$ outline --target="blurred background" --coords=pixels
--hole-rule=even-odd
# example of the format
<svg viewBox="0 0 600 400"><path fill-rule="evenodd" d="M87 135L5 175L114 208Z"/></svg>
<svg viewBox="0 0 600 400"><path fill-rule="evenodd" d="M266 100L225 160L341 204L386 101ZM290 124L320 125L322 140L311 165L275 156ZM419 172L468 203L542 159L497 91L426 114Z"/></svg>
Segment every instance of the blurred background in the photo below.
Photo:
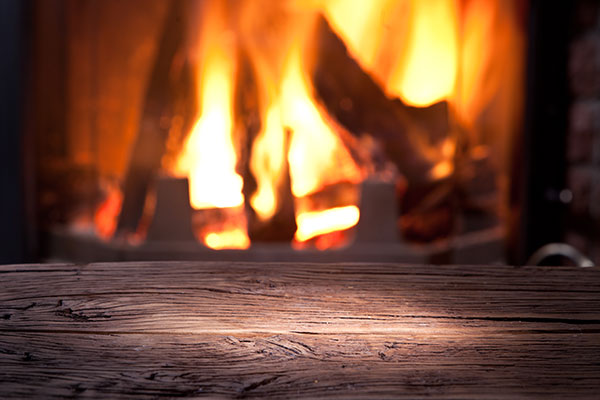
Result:
<svg viewBox="0 0 600 400"><path fill-rule="evenodd" d="M600 1L559 2L515 0L292 0L280 2L261 0L5 0L0 3L1 145L0 262L159 260L170 259L288 261L386 261L424 263L524 264L545 243L565 243L598 264L600 260ZM552 263L571 262L556 256Z"/></svg>

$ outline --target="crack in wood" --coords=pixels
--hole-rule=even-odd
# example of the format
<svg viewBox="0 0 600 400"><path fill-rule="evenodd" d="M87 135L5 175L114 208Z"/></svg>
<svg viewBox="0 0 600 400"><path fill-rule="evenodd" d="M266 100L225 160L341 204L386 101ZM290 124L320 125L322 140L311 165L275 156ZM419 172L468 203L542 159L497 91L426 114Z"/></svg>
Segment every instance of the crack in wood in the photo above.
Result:
<svg viewBox="0 0 600 400"><path fill-rule="evenodd" d="M55 311L55 315L63 317L72 319L76 321L83 321L85 322L100 318L109 319L113 317L102 313L97 313L93 315L88 316L80 312L79 313L75 312L70 308Z"/></svg>
<svg viewBox="0 0 600 400"><path fill-rule="evenodd" d="M38 304L35 302L33 302L27 306L20 308L14 308L18 310L24 311L28 310L36 306Z"/></svg>
<svg viewBox="0 0 600 400"><path fill-rule="evenodd" d="M274 376L272 377L266 378L260 381L252 383L246 386L241 390L242 394L242 397L249 392L258 388L269 384L273 382L281 376Z"/></svg>

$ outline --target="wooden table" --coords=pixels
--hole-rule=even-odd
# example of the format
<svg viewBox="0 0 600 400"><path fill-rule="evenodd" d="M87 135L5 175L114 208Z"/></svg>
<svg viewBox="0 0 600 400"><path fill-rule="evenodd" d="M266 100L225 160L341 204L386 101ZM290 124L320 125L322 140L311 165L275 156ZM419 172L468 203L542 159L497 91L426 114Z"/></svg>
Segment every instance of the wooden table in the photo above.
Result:
<svg viewBox="0 0 600 400"><path fill-rule="evenodd" d="M113 263L82 265L63 264L0 266L0 398L51 397L151 398L162 397L227 397L450 398L600 398L600 271L596 268L585 269L544 267L370 265L366 264L271 264L196 262L161 262L157 263Z"/></svg>

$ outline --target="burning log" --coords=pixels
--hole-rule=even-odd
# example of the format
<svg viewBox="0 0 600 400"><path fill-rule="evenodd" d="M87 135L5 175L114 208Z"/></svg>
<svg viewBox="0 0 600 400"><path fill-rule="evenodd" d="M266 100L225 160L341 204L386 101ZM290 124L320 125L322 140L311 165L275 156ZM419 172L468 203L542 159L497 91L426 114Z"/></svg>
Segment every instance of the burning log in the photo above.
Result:
<svg viewBox="0 0 600 400"><path fill-rule="evenodd" d="M316 28L317 48L312 78L316 94L331 114L354 135L367 134L378 140L386 154L407 180L407 187L403 189L399 205L401 216L399 221L404 237L421 241L447 236L453 230L453 188L456 182L450 177L439 180L432 174L437 161L427 157L418 141L441 144L443 138L448 137L449 127L448 105L445 100L424 108L407 106L398 98L390 99L375 81L349 54L345 45L322 16Z"/></svg>
<svg viewBox="0 0 600 400"><path fill-rule="evenodd" d="M277 196L279 202L276 213L267 221L261 221L251 207L247 207L248 223L248 233L251 240L256 241L268 242L279 241L290 242L293 238L297 228L295 217L295 202L291 187L291 182L289 164L286 157L285 165L285 169L283 173L283 180L278 187ZM291 139L291 131L286 128L285 135L285 140L284 149L286 155L288 153Z"/></svg>
<svg viewBox="0 0 600 400"><path fill-rule="evenodd" d="M312 79L318 97L333 116L351 132L356 135L366 133L380 140L386 153L410 183L423 183L431 180L430 173L435 165L434 161L428 159L415 142L415 138L427 138L432 141L436 141L448 134L448 116L447 103L443 101L425 108L418 108L407 106L399 99L390 99L368 73L364 71L354 59L348 54L346 46L331 28L325 18L321 17L316 29L317 47Z"/></svg>
<svg viewBox="0 0 600 400"><path fill-rule="evenodd" d="M261 125L259 111L258 96L254 72L246 53L241 53L240 58L236 102L236 107L238 140L242 141L237 170L244 180L243 190L247 220L248 235L253 242L271 242L275 241L290 242L293 238L297 228L295 217L295 204L292 192L288 159L285 157L285 169L283 173L283 178L277 188L277 195L278 203L276 213L266 221L261 220L251 206L249 201L257 190L257 183L250 167L250 159L254 142L260 131ZM283 154L288 154L291 138L291 132L288 128L284 133L285 137L283 148Z"/></svg>

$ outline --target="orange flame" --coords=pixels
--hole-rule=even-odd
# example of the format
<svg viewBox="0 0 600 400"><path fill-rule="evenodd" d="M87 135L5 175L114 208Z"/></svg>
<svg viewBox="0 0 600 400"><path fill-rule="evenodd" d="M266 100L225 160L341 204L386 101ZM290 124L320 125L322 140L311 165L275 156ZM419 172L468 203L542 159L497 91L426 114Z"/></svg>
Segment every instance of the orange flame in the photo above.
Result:
<svg viewBox="0 0 600 400"><path fill-rule="evenodd" d="M196 209L241 207L245 201L242 193L243 181L236 171L237 156L232 137L233 129L233 106L235 67L236 63L234 45L228 40L224 5L219 2L210 2L207 8L203 10L205 27L202 31L200 50L201 58L196 72L198 85L197 90L200 106L199 117L185 143L182 151L176 161L173 172L177 176L188 176L190 184L190 204ZM236 227L209 233L201 238L206 245L213 248L248 248L249 240L245 232L245 221L240 221Z"/></svg>
<svg viewBox="0 0 600 400"><path fill-rule="evenodd" d="M241 192L243 183L242 178L236 173L235 168L237 156L231 139L233 115L232 111L233 97L233 60L221 48L213 47L209 51L201 73L202 85L200 102L202 106L200 116L186 142L182 153L177 160L174 172L178 175L188 176L190 181L190 195L191 205L197 209L217 207L233 207L242 205L244 200Z"/></svg>
<svg viewBox="0 0 600 400"><path fill-rule="evenodd" d="M326 122L311 95L312 91L306 73L302 68L301 55L300 49L295 49L291 54L282 84L282 113L284 124L292 128L293 134L288 157L292 182L292 193L298 198L314 192L326 185L342 181L359 182L363 178L362 173L350 156L340 139L332 130L331 126Z"/></svg>
<svg viewBox="0 0 600 400"><path fill-rule="evenodd" d="M454 92L458 67L458 5L456 0L378 0L355 2L350 7L346 0L324 0L320 6L336 31L344 40L353 56L378 80L390 95L401 97L408 105L425 106L449 97Z"/></svg>
<svg viewBox="0 0 600 400"><path fill-rule="evenodd" d="M244 17L252 21L243 20L244 37L250 41L247 45L251 52L260 82L261 91L263 129L254 141L250 165L257 183L257 190L250 200L251 205L260 219L267 220L273 216L279 206L278 187L283 183L285 163L289 165L292 193L296 198L315 193L325 186L339 182L361 182L363 174L315 101L306 66L303 61L311 23L315 21L316 14L300 13L296 21L282 30L280 37L281 46L266 49L261 35L253 42L252 29L264 17L259 3L247 4ZM327 216L320 225L321 233L339 230L348 225L347 221L337 222ZM306 220L297 213L296 220L299 232L305 230ZM291 132L288 152L285 154L286 130ZM323 215L315 214L309 224ZM283 9L282 14L290 10Z"/></svg>
<svg viewBox="0 0 600 400"><path fill-rule="evenodd" d="M388 82L388 89L391 93L400 95L408 104L418 106L426 106L447 98L452 94L455 88L458 64L458 48L457 5L455 0L434 0L426 1L413 0L412 7L411 28L409 32L405 59L400 63L392 74Z"/></svg>
<svg viewBox="0 0 600 400"><path fill-rule="evenodd" d="M114 233L116 229L118 216L121 209L123 197L121 192L117 186L113 186L109 188L107 196L97 209L94 216L94 222L98 236L104 239L109 239Z"/></svg>
<svg viewBox="0 0 600 400"><path fill-rule="evenodd" d="M209 247L216 250L236 248L237 249L247 249L250 245L250 241L245 230L240 228L233 228L235 229L218 232L210 232L204 239L204 243Z"/></svg>
<svg viewBox="0 0 600 400"><path fill-rule="evenodd" d="M494 41L496 48L507 52L510 46L518 47L514 26L497 24L515 13L505 2L488 0L461 3L457 0L376 0L349 2L345 0L291 0L280 2L268 0L239 0L231 13L222 1L206 0L203 19L197 76L200 110L198 120L189 135L174 168L175 175L190 176L190 202L194 208L239 207L247 200L260 220L267 221L276 214L280 201L278 197L288 163L293 195L298 199L315 194L327 186L342 182L360 183L366 175L354 161L337 133L337 126L315 100L305 60L311 49L311 27L317 16L315 10L321 11L348 47L350 53L390 97L399 97L408 105L425 106L444 99L456 108L458 117L472 125L496 92L502 94L494 100L502 105L498 115L507 116L502 121L515 121L511 105L517 84L508 89L498 89L506 76L512 83L519 64L513 63L508 74L490 65L503 65L485 49L494 27L499 26L505 38ZM248 53L255 69L262 129L252 144L249 166L258 188L249 200L242 196L243 179L236 173L237 154L233 138L233 108L237 49L241 46ZM344 230L355 225L359 216L358 206L345 203L329 209L307 208L297 212L296 241L306 241L329 232ZM456 141L452 138L438 138L431 144L428 138L412 137L425 157L435 161L429 178L440 179L452 174ZM249 247L244 221L206 233L201 239L212 248ZM505 122L501 131L509 131L510 124ZM286 138L288 129L292 133L288 144ZM230 29L237 34L232 40Z"/></svg>
<svg viewBox="0 0 600 400"><path fill-rule="evenodd" d="M301 242L306 241L320 235L335 231L348 229L354 226L358 223L360 214L358 207L354 206L346 206L333 208L321 211L299 213L297 217L298 229L295 235L295 239Z"/></svg>
<svg viewBox="0 0 600 400"><path fill-rule="evenodd" d="M284 135L280 112L278 105L273 105L267 112L265 118L265 127L256 139L253 146L252 157L250 161L250 166L257 182L257 190L250 200L250 204L257 214L260 219L267 220L275 214L278 205L277 192L277 187L281 182L283 175L285 159L284 148Z"/></svg>

